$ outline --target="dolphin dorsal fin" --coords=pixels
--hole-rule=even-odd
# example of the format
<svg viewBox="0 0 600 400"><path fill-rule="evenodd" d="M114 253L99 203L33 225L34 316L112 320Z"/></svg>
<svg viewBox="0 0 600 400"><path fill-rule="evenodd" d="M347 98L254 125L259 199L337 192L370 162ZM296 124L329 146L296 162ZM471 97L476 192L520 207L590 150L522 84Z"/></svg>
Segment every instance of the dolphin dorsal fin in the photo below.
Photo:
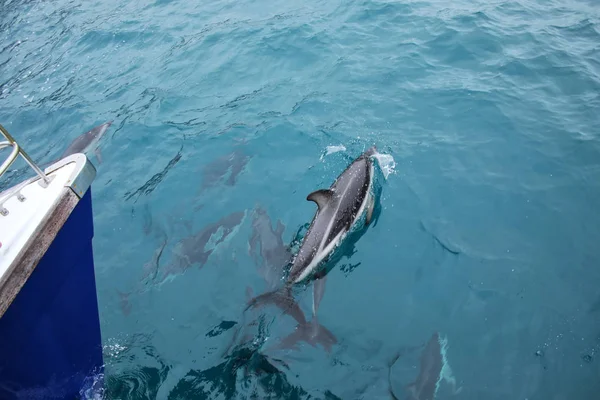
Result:
<svg viewBox="0 0 600 400"><path fill-rule="evenodd" d="M307 200L315 202L318 206L319 210L325 207L326 205L330 200L333 195L333 191L329 189L321 189L311 193L307 196Z"/></svg>

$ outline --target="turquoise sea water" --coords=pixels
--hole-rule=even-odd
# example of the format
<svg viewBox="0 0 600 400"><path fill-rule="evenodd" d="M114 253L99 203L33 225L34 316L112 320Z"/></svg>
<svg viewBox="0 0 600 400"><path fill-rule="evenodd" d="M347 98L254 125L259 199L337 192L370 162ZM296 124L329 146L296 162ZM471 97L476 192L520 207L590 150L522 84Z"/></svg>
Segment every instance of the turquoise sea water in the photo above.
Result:
<svg viewBox="0 0 600 400"><path fill-rule="evenodd" d="M462 392L452 397L440 388L439 399L597 399L600 388L600 8L595 1L295 1L38 1L0 0L0 121L38 162L52 161L78 135L108 120L114 121L102 143L102 161L93 187L96 273L106 368L104 397L111 399L205 399L250 398L388 399L388 362L400 351L390 375L395 394L403 400L419 369L419 347L437 331L449 339L446 356ZM304 199L311 191L328 186L351 160L372 144L395 159L395 170L383 184L380 220L356 243L355 253L328 273L327 289L319 309L319 321L338 338L330 352L303 342L295 350L273 350L278 341L294 330L295 321L270 307L254 314L263 320L254 331L243 313L247 298L277 283L277 271L252 255L253 220L259 208L267 211L274 232L280 219L285 245L300 237L316 208ZM297 297L308 318L313 303L308 289ZM230 347L237 330L249 332L237 354ZM345 148L327 155L328 146Z"/></svg>

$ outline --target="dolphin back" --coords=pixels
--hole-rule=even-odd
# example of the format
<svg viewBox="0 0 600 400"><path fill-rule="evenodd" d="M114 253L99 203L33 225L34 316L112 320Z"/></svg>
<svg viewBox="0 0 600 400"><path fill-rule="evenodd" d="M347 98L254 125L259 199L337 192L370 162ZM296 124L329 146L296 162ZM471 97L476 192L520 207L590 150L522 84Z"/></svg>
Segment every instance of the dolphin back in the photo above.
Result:
<svg viewBox="0 0 600 400"><path fill-rule="evenodd" d="M344 170L328 190L322 189L310 194L306 199L317 202L318 209L291 268L289 278L292 281L302 280L307 276L316 272L317 265L315 263L327 258L332 252L357 220L361 211L365 209L364 204L367 200L372 177L372 161L363 154L356 159ZM316 269L308 272L307 268Z"/></svg>
<svg viewBox="0 0 600 400"><path fill-rule="evenodd" d="M84 152L84 151L89 144L91 140L84 134L74 139L72 143L65 150L60 157L61 159L68 156L72 154Z"/></svg>
<svg viewBox="0 0 600 400"><path fill-rule="evenodd" d="M63 153L60 158L63 158L76 153L83 153L87 151L91 145L98 141L104 134L108 128L112 123L112 121L109 121L93 128L90 130L80 135L76 138L72 142Z"/></svg>
<svg viewBox="0 0 600 400"><path fill-rule="evenodd" d="M356 220L363 204L367 197L369 188L371 181L371 161L367 158L360 157L349 166L340 176L333 185L332 188L335 194L334 200L336 208L334 217L335 221L333 228L329 233L326 244L328 244L343 230L350 230L351 226Z"/></svg>

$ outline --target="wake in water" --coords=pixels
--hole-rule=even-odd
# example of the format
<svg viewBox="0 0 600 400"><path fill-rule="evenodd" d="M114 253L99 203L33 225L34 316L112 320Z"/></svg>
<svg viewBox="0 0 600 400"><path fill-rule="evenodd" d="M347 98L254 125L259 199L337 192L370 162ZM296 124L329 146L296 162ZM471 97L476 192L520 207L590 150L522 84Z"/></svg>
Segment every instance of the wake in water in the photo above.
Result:
<svg viewBox="0 0 600 400"><path fill-rule="evenodd" d="M372 156L377 159L379 165L385 179L387 180L390 174L395 174L395 170L396 164L394 159L391 154L381 153L377 153ZM331 145L326 147L325 151L321 155L320 160L323 160L325 157L335 153L344 152L348 149L343 145Z"/></svg>
<svg viewBox="0 0 600 400"><path fill-rule="evenodd" d="M101 400L105 398L105 377L103 372L86 377L84 381L83 387L81 388L80 393L81 399L88 400Z"/></svg>
<svg viewBox="0 0 600 400"><path fill-rule="evenodd" d="M346 151L346 147L343 145L338 145L336 146L327 146L326 149L325 153L321 154L320 160L323 160L325 156L327 156L334 153Z"/></svg>
<svg viewBox="0 0 600 400"><path fill-rule="evenodd" d="M389 175L395 173L395 165L396 167L395 161L392 155L383 153L377 153L374 157L376 158L384 176L387 181Z"/></svg>

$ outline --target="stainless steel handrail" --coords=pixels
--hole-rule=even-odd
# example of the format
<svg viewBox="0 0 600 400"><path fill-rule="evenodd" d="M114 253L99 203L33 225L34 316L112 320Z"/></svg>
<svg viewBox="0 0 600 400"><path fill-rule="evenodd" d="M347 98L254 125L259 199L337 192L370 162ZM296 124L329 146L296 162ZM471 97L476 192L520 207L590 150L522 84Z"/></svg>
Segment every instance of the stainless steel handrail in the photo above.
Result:
<svg viewBox="0 0 600 400"><path fill-rule="evenodd" d="M18 144L15 140L0 123L0 132L6 139L6 141L0 142L0 150L6 147L12 147L13 149L9 156L0 167L0 176L2 176L14 162L19 154L20 154L41 179L40 183L42 187L47 187L50 181L46 174L36 165L30 157Z"/></svg>

